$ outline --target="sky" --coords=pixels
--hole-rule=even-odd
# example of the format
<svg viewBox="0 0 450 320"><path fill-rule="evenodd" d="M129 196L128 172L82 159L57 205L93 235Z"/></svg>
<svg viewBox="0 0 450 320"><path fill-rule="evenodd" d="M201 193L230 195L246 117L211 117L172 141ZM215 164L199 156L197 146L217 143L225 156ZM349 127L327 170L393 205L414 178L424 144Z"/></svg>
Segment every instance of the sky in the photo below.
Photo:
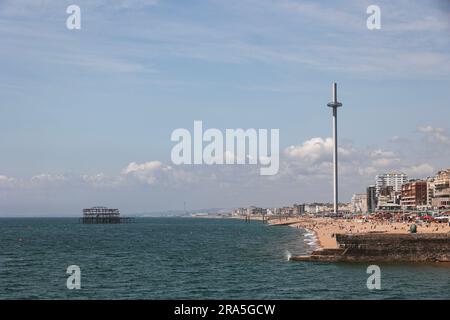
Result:
<svg viewBox="0 0 450 320"><path fill-rule="evenodd" d="M398 1L214 0L175 1L171 0L70 0L0 0L0 209L0 216L80 216L82 208L100 205L119 208L126 214L182 209L185 201L187 209L244 207L252 205L267 207L283 206L295 203L332 200L332 169L331 110L325 106L331 99L331 83L338 82L338 98L344 105L339 110L340 201L349 201L353 193L363 193L377 173L401 171L413 178L424 178L450 166L450 3L444 0ZM174 165L171 160L171 133L178 128L193 130L194 120L202 120L204 128L255 128L280 129L280 169L276 176L261 176L255 165ZM69 30L66 26L67 6L77 4L81 10L81 30ZM381 30L368 30L366 8L373 3L381 8Z"/></svg>

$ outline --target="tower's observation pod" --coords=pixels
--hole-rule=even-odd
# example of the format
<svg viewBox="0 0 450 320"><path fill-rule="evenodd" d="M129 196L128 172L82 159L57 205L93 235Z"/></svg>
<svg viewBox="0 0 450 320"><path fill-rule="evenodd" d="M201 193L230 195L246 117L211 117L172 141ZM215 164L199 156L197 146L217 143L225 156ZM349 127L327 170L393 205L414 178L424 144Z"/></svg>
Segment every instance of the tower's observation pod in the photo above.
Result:
<svg viewBox="0 0 450 320"><path fill-rule="evenodd" d="M337 83L333 83L332 88L332 97L333 101L328 103L327 106L330 107L334 108L341 107L342 105L342 103L338 102L337 99Z"/></svg>

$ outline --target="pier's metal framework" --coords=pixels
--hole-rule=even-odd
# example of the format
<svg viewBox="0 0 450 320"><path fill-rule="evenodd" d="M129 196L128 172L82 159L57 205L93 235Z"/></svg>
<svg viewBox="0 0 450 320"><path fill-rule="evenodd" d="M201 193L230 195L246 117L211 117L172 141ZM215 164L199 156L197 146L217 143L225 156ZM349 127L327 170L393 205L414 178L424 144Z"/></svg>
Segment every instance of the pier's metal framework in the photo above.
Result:
<svg viewBox="0 0 450 320"><path fill-rule="evenodd" d="M134 221L134 219L130 217L121 217L119 209L112 209L105 207L91 207L93 208L83 209L83 217L79 219L81 223L86 224L113 224L126 223L130 223Z"/></svg>

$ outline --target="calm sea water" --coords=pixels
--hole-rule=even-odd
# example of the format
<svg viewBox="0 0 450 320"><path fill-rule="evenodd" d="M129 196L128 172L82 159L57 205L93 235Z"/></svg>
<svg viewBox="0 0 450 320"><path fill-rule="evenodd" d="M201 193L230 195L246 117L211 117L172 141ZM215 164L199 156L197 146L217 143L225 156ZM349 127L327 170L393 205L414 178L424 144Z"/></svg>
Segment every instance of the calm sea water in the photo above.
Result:
<svg viewBox="0 0 450 320"><path fill-rule="evenodd" d="M112 225L80 225L77 219L0 219L0 299L9 299L193 299L394 299L450 299L450 268L437 265L380 265L382 272L382 291L369 291L366 286L367 277L366 270L368 264L324 264L287 261L285 253L303 254L312 250L306 231L287 227L270 227L257 222L246 223L237 220L173 218L141 218L132 224ZM70 290L66 289L67 267L74 264L81 268L81 290Z"/></svg>

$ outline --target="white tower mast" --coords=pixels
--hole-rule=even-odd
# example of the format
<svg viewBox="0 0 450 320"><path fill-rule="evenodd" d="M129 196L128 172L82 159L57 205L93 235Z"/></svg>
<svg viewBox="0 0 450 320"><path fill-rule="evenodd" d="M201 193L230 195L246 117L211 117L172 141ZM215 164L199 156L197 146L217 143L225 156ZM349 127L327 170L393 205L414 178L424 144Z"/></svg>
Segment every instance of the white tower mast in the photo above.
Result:
<svg viewBox="0 0 450 320"><path fill-rule="evenodd" d="M338 163L337 130L337 108L342 106L342 103L337 101L337 84L333 82L332 91L332 97L333 101L327 104L327 106L333 108L333 176L334 184L333 182L334 198L334 213L337 214L338 212Z"/></svg>

